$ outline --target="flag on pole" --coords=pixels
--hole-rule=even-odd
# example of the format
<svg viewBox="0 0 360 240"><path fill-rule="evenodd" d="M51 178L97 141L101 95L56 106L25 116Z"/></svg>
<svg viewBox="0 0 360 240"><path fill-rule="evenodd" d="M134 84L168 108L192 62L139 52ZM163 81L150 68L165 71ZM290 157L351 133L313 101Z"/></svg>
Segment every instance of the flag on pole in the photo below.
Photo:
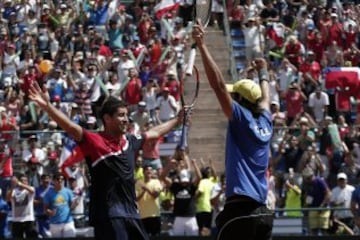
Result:
<svg viewBox="0 0 360 240"><path fill-rule="evenodd" d="M78 162L83 161L84 157L79 147L74 140L74 139L67 135L65 135L64 140L63 148L60 157L60 163L61 169L63 173L67 178L71 177L70 172L71 174L70 167L71 166Z"/></svg>
<svg viewBox="0 0 360 240"><path fill-rule="evenodd" d="M170 11L176 10L179 6L180 4L180 0L161 0L156 6L155 4L154 10L157 18L160 19L161 19L164 14Z"/></svg>
<svg viewBox="0 0 360 240"><path fill-rule="evenodd" d="M282 47L284 43L285 33L285 28L282 24L278 23L274 23L267 29L266 33L267 37L273 41L278 48L280 48Z"/></svg>

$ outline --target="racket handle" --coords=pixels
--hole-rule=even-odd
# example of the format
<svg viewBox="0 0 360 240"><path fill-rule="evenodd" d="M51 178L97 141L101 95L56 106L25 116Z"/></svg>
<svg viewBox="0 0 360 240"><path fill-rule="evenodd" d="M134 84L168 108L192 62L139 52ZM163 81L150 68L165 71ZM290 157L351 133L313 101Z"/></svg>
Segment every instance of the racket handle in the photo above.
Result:
<svg viewBox="0 0 360 240"><path fill-rule="evenodd" d="M183 125L182 129L181 138L179 143L179 147L181 150L185 150L188 146L187 139L188 128L189 126L185 124L186 125Z"/></svg>
<svg viewBox="0 0 360 240"><path fill-rule="evenodd" d="M193 71L194 61L195 63L196 51L196 47L197 46L193 45L190 52L189 56L189 60L187 65L186 74L189 76L191 76Z"/></svg>

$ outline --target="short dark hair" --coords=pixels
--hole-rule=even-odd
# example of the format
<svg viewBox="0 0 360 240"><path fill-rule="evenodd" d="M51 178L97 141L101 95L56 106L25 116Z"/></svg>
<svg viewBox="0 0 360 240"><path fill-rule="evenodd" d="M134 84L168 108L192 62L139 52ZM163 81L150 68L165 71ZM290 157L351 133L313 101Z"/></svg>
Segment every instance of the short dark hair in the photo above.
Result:
<svg viewBox="0 0 360 240"><path fill-rule="evenodd" d="M116 98L112 96L109 96L103 103L101 107L100 114L99 114L101 119L103 120L103 118L107 113L109 116L113 116L116 112L118 108L126 108L127 106L126 102L123 101Z"/></svg>

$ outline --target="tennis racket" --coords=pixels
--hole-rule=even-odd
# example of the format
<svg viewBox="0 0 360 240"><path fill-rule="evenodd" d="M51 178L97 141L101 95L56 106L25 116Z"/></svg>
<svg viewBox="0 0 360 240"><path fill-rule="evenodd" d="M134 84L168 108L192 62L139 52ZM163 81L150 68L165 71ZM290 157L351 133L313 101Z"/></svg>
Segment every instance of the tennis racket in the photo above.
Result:
<svg viewBox="0 0 360 240"><path fill-rule="evenodd" d="M187 136L189 128L189 120L196 102L198 95L200 86L200 82L199 73L198 69L194 66L196 54L196 44L194 43L191 48L189 55L188 62L184 72L180 80L180 93L181 91L180 99L182 107L185 109L180 141L179 146L180 150L185 150L188 146L187 140ZM205 29L210 20L211 14L211 0L195 0L194 5L192 16L192 20L191 29L194 22L199 21L202 25ZM186 88L184 87L186 82Z"/></svg>

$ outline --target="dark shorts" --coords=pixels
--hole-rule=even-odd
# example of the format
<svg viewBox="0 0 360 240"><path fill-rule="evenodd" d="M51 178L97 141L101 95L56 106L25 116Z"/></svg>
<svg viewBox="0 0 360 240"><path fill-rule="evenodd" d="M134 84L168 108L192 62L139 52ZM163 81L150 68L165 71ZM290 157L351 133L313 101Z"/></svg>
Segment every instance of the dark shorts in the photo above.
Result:
<svg viewBox="0 0 360 240"><path fill-rule="evenodd" d="M141 219L127 218L120 217L118 218L113 218L105 220L101 222L97 222L93 224L95 232L95 239L100 240L106 239L109 240L149 240L149 238L142 223Z"/></svg>
<svg viewBox="0 0 360 240"><path fill-rule="evenodd" d="M274 216L273 211L269 210L266 206L259 203L246 197L242 197L237 199L233 199L225 204L224 210L220 213L216 219L216 223L218 230L218 235L216 239L221 240L229 240L234 239L234 236L241 236L241 240L270 240L272 231L273 221Z"/></svg>
<svg viewBox="0 0 360 240"><path fill-rule="evenodd" d="M148 217L150 218L146 218L142 219L143 224L145 228L145 229L150 236L156 236L160 235L161 229L161 221L160 217Z"/></svg>
<svg viewBox="0 0 360 240"><path fill-rule="evenodd" d="M196 218L198 226L200 230L205 227L206 228L211 229L212 215L212 213L210 212L198 212L200 213L196 213Z"/></svg>

